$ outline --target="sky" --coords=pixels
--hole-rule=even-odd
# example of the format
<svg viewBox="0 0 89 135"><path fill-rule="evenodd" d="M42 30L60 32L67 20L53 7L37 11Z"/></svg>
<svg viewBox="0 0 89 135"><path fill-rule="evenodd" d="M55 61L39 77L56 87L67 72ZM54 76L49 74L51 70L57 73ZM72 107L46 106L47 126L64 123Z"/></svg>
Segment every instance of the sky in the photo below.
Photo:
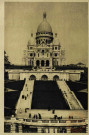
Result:
<svg viewBox="0 0 89 135"><path fill-rule="evenodd" d="M75 64L79 62L81 62L87 65L88 65L88 3L86 2L5 2L5 11L4 22L5 26L4 33L5 45L4 47L6 52L9 57L9 61L13 64L21 65L23 62L22 57L23 59L23 51L26 49L28 41L30 40L31 33L33 33L35 39L35 33L36 35L38 25L42 22L43 18L43 12L45 11L47 15L47 20L50 24L52 28L53 34L57 33L62 48L65 49L66 64Z"/></svg>

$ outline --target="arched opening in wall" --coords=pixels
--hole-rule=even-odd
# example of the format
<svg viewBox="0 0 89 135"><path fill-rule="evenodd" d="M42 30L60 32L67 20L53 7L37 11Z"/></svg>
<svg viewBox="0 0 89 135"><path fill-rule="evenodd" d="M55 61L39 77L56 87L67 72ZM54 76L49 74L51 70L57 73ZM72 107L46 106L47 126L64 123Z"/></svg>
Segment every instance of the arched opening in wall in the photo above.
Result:
<svg viewBox="0 0 89 135"><path fill-rule="evenodd" d="M44 66L44 60L41 61L41 66Z"/></svg>
<svg viewBox="0 0 89 135"><path fill-rule="evenodd" d="M46 60L46 66L49 66L49 60Z"/></svg>
<svg viewBox="0 0 89 135"><path fill-rule="evenodd" d="M48 80L48 76L47 75L43 75L41 78L41 80L45 81Z"/></svg>
<svg viewBox="0 0 89 135"><path fill-rule="evenodd" d="M42 50L42 55L44 55L44 50Z"/></svg>
<svg viewBox="0 0 89 135"><path fill-rule="evenodd" d="M59 76L57 75L56 74L53 78L54 82L55 81L59 80Z"/></svg>
<svg viewBox="0 0 89 135"><path fill-rule="evenodd" d="M29 79L30 80L36 80L36 79L35 75L31 75Z"/></svg>
<svg viewBox="0 0 89 135"><path fill-rule="evenodd" d="M40 61L38 59L36 62L36 66L39 66L40 65Z"/></svg>

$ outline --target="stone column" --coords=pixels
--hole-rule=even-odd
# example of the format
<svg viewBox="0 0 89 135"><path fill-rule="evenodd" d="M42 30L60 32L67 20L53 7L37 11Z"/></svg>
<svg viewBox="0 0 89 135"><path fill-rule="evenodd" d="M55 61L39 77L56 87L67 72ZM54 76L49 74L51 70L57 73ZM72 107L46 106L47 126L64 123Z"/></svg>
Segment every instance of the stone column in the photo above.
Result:
<svg viewBox="0 0 89 135"><path fill-rule="evenodd" d="M53 128L49 128L49 132L52 133L53 133Z"/></svg>
<svg viewBox="0 0 89 135"><path fill-rule="evenodd" d="M71 127L66 127L67 129L67 133L71 133Z"/></svg>
<svg viewBox="0 0 89 135"><path fill-rule="evenodd" d="M34 58L34 68L36 65L36 60Z"/></svg>
<svg viewBox="0 0 89 135"><path fill-rule="evenodd" d="M28 65L28 59L26 57L26 65Z"/></svg>
<svg viewBox="0 0 89 135"><path fill-rule="evenodd" d="M51 69L52 67L52 57L49 61L49 65Z"/></svg>
<svg viewBox="0 0 89 135"><path fill-rule="evenodd" d="M86 126L86 133L88 133L88 123Z"/></svg>
<svg viewBox="0 0 89 135"><path fill-rule="evenodd" d="M20 124L18 125L19 131L19 133L22 133L22 124Z"/></svg>
<svg viewBox="0 0 89 135"><path fill-rule="evenodd" d="M15 133L16 126L15 123L12 123L11 126L11 133Z"/></svg>
<svg viewBox="0 0 89 135"><path fill-rule="evenodd" d="M55 133L57 133L57 128L55 128Z"/></svg>
<svg viewBox="0 0 89 135"><path fill-rule="evenodd" d="M69 127L66 127L67 133L71 133L71 127L67 126ZM66 123L71 123L71 121L67 121Z"/></svg>
<svg viewBox="0 0 89 135"><path fill-rule="evenodd" d="M88 133L88 119L85 120L86 124L86 133Z"/></svg>
<svg viewBox="0 0 89 135"><path fill-rule="evenodd" d="M48 133L48 128L45 129L46 133Z"/></svg>
<svg viewBox="0 0 89 135"><path fill-rule="evenodd" d="M37 131L38 129L38 131L36 132L41 133L41 127L38 127Z"/></svg>
<svg viewBox="0 0 89 135"><path fill-rule="evenodd" d="M41 61L40 59L39 67L41 67Z"/></svg>
<svg viewBox="0 0 89 135"><path fill-rule="evenodd" d="M46 67L46 60L44 60L44 67Z"/></svg>

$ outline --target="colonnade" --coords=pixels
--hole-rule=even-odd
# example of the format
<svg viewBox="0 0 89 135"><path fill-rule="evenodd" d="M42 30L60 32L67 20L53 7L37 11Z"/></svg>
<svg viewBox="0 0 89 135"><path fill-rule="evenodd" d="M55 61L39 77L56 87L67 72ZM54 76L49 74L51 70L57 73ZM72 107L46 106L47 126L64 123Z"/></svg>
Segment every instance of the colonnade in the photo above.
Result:
<svg viewBox="0 0 89 135"><path fill-rule="evenodd" d="M45 59L44 60L42 59L40 60L35 60L34 62L34 66L41 67L42 68L43 67L47 67L45 68L50 67L51 69L52 65L52 61Z"/></svg>

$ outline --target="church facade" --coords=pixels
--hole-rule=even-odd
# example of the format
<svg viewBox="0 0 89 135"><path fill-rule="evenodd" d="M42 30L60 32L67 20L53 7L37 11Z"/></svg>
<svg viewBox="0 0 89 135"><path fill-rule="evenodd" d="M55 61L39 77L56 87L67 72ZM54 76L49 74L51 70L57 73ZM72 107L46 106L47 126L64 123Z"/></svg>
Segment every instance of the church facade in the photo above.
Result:
<svg viewBox="0 0 89 135"><path fill-rule="evenodd" d="M51 25L47 22L46 15L46 13L43 13L43 20L39 25L37 29L36 35L35 39L32 32L31 35L31 37L29 41L28 40L27 48L28 49L24 50L24 64L30 66L44 69L45 68L51 69L55 67L55 66L59 66L62 65L65 58L64 57L65 52L62 48L60 44L59 40L57 36L57 33L53 34Z"/></svg>
<svg viewBox="0 0 89 135"><path fill-rule="evenodd" d="M58 38L57 33L53 34L52 28L50 24L47 21L46 17L46 13L44 11L43 16L43 21L39 24L37 29L36 36L33 36L33 33L31 33L31 36L29 41L28 42L26 50L24 50L24 65L26 66L30 66L32 67L30 71L30 67L27 71L27 69L13 70L7 70L8 74L10 80L22 80L26 79L31 80L67 80L76 81L80 80L81 76L81 72L85 72L82 70L73 70L75 69L69 70L62 70L64 69L56 70L56 68L54 67L64 65L65 59L65 51L62 46L61 46Z"/></svg>

